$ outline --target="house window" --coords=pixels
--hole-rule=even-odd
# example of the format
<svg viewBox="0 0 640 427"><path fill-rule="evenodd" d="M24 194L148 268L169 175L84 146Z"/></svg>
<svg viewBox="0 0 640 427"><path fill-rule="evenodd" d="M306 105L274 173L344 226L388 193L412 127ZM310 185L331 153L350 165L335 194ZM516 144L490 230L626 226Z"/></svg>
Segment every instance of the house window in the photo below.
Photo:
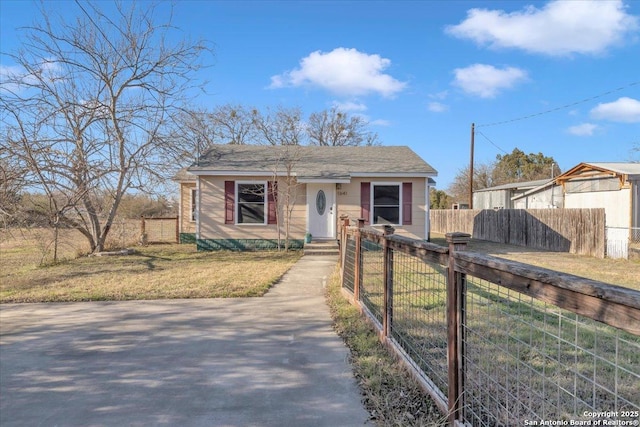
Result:
<svg viewBox="0 0 640 427"><path fill-rule="evenodd" d="M239 182L236 191L237 196L236 200L237 224L265 224L266 192L266 183L257 183L253 182L243 183Z"/></svg>
<svg viewBox="0 0 640 427"><path fill-rule="evenodd" d="M373 183L372 187L373 213L373 224L393 224L400 225L401 211L401 191L400 184L377 184Z"/></svg>
<svg viewBox="0 0 640 427"><path fill-rule="evenodd" d="M191 214L190 219L192 222L196 220L196 216L197 196L197 192L195 188L191 189L191 205L190 210Z"/></svg>

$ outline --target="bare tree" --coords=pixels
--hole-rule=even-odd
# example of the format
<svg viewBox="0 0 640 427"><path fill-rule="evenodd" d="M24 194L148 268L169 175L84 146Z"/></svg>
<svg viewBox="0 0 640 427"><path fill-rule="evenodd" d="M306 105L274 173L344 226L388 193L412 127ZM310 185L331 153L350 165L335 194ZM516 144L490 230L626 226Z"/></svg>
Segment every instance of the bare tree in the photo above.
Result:
<svg viewBox="0 0 640 427"><path fill-rule="evenodd" d="M147 4L116 3L114 13L107 13L97 4L76 1L79 17L71 24L42 6L41 22L25 29L26 38L20 51L8 55L23 71L6 77L0 89L3 95L0 107L5 140L11 158L26 165L30 182L49 196L55 223L77 228L87 239L93 252L102 251L123 195L133 189L142 191L157 186L169 172L177 148L169 139L173 118L187 102L186 95L197 85L193 75L201 66L202 54L210 50L204 42L183 40L173 43L167 37L174 29L169 22L160 24L155 22L156 8ZM110 202L101 208L96 200L99 194L108 196Z"/></svg>
<svg viewBox="0 0 640 427"><path fill-rule="evenodd" d="M214 125L215 139L216 143L229 144L237 144L239 145L248 144L255 140L255 128L253 118L253 113L256 109L248 109L240 105L225 104L216 108L212 114L212 121Z"/></svg>
<svg viewBox="0 0 640 427"><path fill-rule="evenodd" d="M456 203L466 203L469 199L469 166L467 166L462 169L460 169L454 179L453 183L447 188L447 192ZM490 187L493 185L492 178L493 164L474 164L474 170L473 191Z"/></svg>
<svg viewBox="0 0 640 427"><path fill-rule="evenodd" d="M286 252L290 249L291 233L291 221L296 202L301 184L298 183L294 170L301 157L301 146L292 144L279 147L278 159L273 172L273 183L271 187L274 192L273 197L276 203L276 218L278 242L280 248L282 229L284 226L284 233L285 239L284 248Z"/></svg>
<svg viewBox="0 0 640 427"><path fill-rule="evenodd" d="M285 242L285 251L290 248L291 221L299 186L294 173L294 169L301 157L301 146L305 139L304 129L301 118L301 112L299 108L286 109L281 107L273 111L269 111L265 116L256 109L252 113L257 142L267 145L272 145L276 154L276 160L272 173L272 185L273 197L276 202L276 219L278 246L280 246L281 235L284 230Z"/></svg>
<svg viewBox="0 0 640 427"><path fill-rule="evenodd" d="M216 134L213 118L213 114L205 109L185 109L179 112L175 119L175 126L171 129L171 133L167 138L167 143L176 147L175 154L176 157L174 163L177 165L188 165L196 161L203 152L209 147L218 142L214 139Z"/></svg>
<svg viewBox="0 0 640 427"><path fill-rule="evenodd" d="M260 144L271 145L303 145L305 141L305 136L304 127L302 123L302 113L300 108L288 108L278 107L275 111L269 110L264 114L256 109L252 110L252 122L255 129L255 141Z"/></svg>
<svg viewBox="0 0 640 427"><path fill-rule="evenodd" d="M9 151L4 147L0 147L0 226L5 228L18 222L18 217L21 206L21 193L26 183L24 179L25 174L23 166L7 157Z"/></svg>
<svg viewBox="0 0 640 427"><path fill-rule="evenodd" d="M339 111L335 106L329 110L325 110L318 113L312 113L309 117L307 128L309 138L311 145L328 146L346 146L375 145L379 145L377 133L368 130L369 123L362 116L353 116L349 117L347 113Z"/></svg>

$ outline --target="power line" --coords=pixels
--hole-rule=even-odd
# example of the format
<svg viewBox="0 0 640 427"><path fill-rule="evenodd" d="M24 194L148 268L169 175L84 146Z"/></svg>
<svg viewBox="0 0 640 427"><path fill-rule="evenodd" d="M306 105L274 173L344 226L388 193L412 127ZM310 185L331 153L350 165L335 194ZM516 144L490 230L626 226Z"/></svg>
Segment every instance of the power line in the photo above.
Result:
<svg viewBox="0 0 640 427"><path fill-rule="evenodd" d="M482 136L491 144L496 148L506 154L510 154L509 153L500 147L490 139L483 133L479 131L476 128L476 134L478 134Z"/></svg>
<svg viewBox="0 0 640 427"><path fill-rule="evenodd" d="M528 119L550 113L575 106L580 104L594 100L628 88L640 84L640 80L615 89L610 90L606 92L565 105L551 109L529 115L507 120L485 124L476 125L476 129L479 127L484 127L495 126L514 122Z"/></svg>

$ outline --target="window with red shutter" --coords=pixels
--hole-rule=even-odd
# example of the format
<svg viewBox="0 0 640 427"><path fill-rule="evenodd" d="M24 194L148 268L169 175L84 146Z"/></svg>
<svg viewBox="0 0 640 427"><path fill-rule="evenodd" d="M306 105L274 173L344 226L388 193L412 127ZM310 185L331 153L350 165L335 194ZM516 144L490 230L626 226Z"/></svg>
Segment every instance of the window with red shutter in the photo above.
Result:
<svg viewBox="0 0 640 427"><path fill-rule="evenodd" d="M370 220L371 195L370 190L371 182L361 182L361 218L365 218L365 224L369 224Z"/></svg>
<svg viewBox="0 0 640 427"><path fill-rule="evenodd" d="M402 218L403 225L412 225L412 182L406 182L402 184L402 195L403 193L402 201Z"/></svg>
<svg viewBox="0 0 640 427"><path fill-rule="evenodd" d="M235 197L235 181L225 181L225 224L234 224Z"/></svg>

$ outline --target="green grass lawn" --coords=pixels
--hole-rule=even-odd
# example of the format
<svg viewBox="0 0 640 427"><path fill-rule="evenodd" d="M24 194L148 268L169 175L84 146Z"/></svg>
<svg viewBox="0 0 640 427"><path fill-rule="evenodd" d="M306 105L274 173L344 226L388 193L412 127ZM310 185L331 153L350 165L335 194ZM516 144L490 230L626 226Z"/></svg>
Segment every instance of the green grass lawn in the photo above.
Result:
<svg viewBox="0 0 640 427"><path fill-rule="evenodd" d="M197 252L194 245L156 245L136 248L134 255L95 257L82 257L66 260L57 264L40 266L38 249L31 240L22 237L15 239L4 239L0 244L0 303L84 301L184 298L250 297L263 295L302 255L298 252Z"/></svg>

